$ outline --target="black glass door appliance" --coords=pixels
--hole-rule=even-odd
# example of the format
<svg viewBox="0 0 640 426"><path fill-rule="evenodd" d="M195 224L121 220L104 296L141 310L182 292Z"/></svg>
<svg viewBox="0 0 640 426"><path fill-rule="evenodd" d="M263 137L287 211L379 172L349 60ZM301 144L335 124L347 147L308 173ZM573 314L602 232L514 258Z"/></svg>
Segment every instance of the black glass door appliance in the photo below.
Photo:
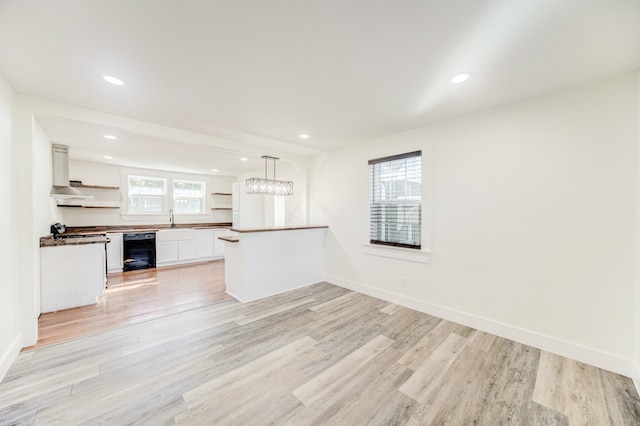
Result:
<svg viewBox="0 0 640 426"><path fill-rule="evenodd" d="M152 268L156 268L156 247L155 243L156 233L129 233L123 235L123 270L127 271Z"/></svg>

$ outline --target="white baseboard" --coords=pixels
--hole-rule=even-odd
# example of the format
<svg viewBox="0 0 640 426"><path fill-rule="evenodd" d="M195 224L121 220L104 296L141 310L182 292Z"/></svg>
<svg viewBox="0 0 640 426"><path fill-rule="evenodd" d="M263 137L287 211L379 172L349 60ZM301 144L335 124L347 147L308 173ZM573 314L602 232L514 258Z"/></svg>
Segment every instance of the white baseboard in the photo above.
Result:
<svg viewBox="0 0 640 426"><path fill-rule="evenodd" d="M1 356L0 361L0 382L2 381L21 350L22 335L20 333L13 341L4 352Z"/></svg>
<svg viewBox="0 0 640 426"><path fill-rule="evenodd" d="M640 365L636 362L633 363L633 368L632 375L631 377L634 383L636 389L639 395L640 395Z"/></svg>
<svg viewBox="0 0 640 426"><path fill-rule="evenodd" d="M186 260L181 260L162 262L157 262L156 268L163 268L177 266L194 264L201 263L206 263L217 260L224 259L224 255L216 255L216 256L204 258L197 258Z"/></svg>
<svg viewBox="0 0 640 426"><path fill-rule="evenodd" d="M460 324L556 354L629 377L633 377L637 388L640 383L640 376L631 359L621 357L591 348L496 321L460 311L407 296L381 289L333 275L325 274L325 281L358 292Z"/></svg>

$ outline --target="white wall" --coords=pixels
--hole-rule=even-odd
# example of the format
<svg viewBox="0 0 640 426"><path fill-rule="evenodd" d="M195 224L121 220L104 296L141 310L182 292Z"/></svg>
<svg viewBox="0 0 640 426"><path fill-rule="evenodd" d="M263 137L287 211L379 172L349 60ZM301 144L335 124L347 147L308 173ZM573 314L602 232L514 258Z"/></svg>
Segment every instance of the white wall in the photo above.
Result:
<svg viewBox="0 0 640 426"><path fill-rule="evenodd" d="M273 206L270 199L274 196L267 196L251 194L246 194L246 179L253 177L262 177L263 175L258 172L243 175L238 177L237 181L238 199L238 206L236 218L234 219L233 226L237 228L250 228L257 227L272 226L273 215L272 210Z"/></svg>
<svg viewBox="0 0 640 426"><path fill-rule="evenodd" d="M91 209L69 208L56 208L61 222L68 226L120 225L149 224L169 224L169 213L157 215L127 215L126 209L127 187L127 174L191 180L204 181L206 185L206 198L205 215L175 215L175 223L195 223L222 222L231 223L231 211L217 211L211 210L215 203L225 203L231 206L231 197L227 200L210 194L214 192L231 192L231 184L235 181L234 177L215 176L180 173L161 170L139 169L82 161L70 160L70 180L79 180L88 185L113 186L119 187L119 190L90 189L83 188L82 191L94 196L95 200L86 202L103 205L118 205L121 209Z"/></svg>
<svg viewBox="0 0 640 426"><path fill-rule="evenodd" d="M32 164L34 177L32 182L33 216L33 229L34 235L33 242L34 268L34 297L36 301L37 313L40 314L40 255L39 238L49 233L51 224L57 221L55 202L50 196L52 181L52 149L50 141L38 123L33 120Z"/></svg>
<svg viewBox="0 0 640 426"><path fill-rule="evenodd" d="M33 153L32 162L34 174L33 185L34 227L35 232L38 237L48 234L50 230L50 225L59 218L59 213L55 207L55 200L50 197L50 193L52 184L52 147L51 142L38 123L34 120L33 125L33 144L32 151Z"/></svg>
<svg viewBox="0 0 640 426"><path fill-rule="evenodd" d="M13 231L13 265L15 273L14 277L20 290L20 305L22 340L22 347L36 344L38 331L37 319L40 312L39 295L39 241L40 235L35 226L36 215L34 202L36 182L41 179L48 179L33 167L39 162L34 159L40 151L35 148L37 139L35 135L36 128L33 112L23 96L17 96L12 123L13 127L12 174L13 181L12 186L14 197L12 201L13 217L11 224Z"/></svg>
<svg viewBox="0 0 640 426"><path fill-rule="evenodd" d="M636 197L636 277L635 300L636 321L635 326L635 341L634 372L633 377L637 391L640 393L640 84L638 90L638 97L637 106L638 110L637 127L637 156L636 160L637 168ZM637 76L640 80L640 71Z"/></svg>
<svg viewBox="0 0 640 426"><path fill-rule="evenodd" d="M13 248L12 203L15 199L12 193L12 122L15 99L14 93L2 77L0 77L0 182L3 182L0 192L3 201L0 205L0 222L7 224L0 240L0 270L2 274L0 281L0 380L2 379L21 348L22 338L20 327L20 295L18 283L14 276L13 261Z"/></svg>
<svg viewBox="0 0 640 426"><path fill-rule="evenodd" d="M0 221L6 224L0 244L0 270L4 271L0 289L0 380L21 348L35 344L37 340L37 320L39 313L39 281L40 277L39 246L39 237L46 233L53 217L53 207L48 195L51 185L51 152L50 143L42 130L34 121L32 112L24 103L22 97L14 94L5 81L0 78L0 179L3 183L3 201L0 205Z"/></svg>
<svg viewBox="0 0 640 426"><path fill-rule="evenodd" d="M311 172L311 221L331 226L326 242L326 280L580 360L629 375L634 348L634 327L636 158L638 118L638 74L634 73L455 119L340 150L314 159ZM398 144L433 146L433 221L424 225L432 227L432 257L428 264L368 255L364 251L367 195L366 164L367 153ZM409 282L406 288L399 286L403 277Z"/></svg>
<svg viewBox="0 0 640 426"><path fill-rule="evenodd" d="M308 185L309 181L308 176L309 169L307 165L299 163L284 163L278 166L278 179L291 180L294 182L294 188L293 195L284 197L285 201L285 225L289 226L304 225L309 223L307 215L308 211Z"/></svg>

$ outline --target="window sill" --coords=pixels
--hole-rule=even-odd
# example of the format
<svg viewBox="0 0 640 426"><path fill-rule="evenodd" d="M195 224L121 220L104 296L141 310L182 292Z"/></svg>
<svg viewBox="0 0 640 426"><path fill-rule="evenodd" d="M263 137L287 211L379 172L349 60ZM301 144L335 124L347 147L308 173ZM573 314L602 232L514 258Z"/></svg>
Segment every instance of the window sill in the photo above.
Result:
<svg viewBox="0 0 640 426"><path fill-rule="evenodd" d="M136 216L167 216L171 213L169 212L162 212L158 213L148 212L126 212L125 215ZM174 212L175 217L176 216L206 216L210 215L210 214L206 212L200 213L180 213Z"/></svg>
<svg viewBox="0 0 640 426"><path fill-rule="evenodd" d="M414 262L425 263L429 263L432 253L420 250L398 247L378 245L374 245L369 243L363 243L365 254L391 258Z"/></svg>
<svg viewBox="0 0 640 426"><path fill-rule="evenodd" d="M158 221L163 222L169 223L169 213L168 212L164 213L123 213L121 216L122 220L135 222L136 221L147 221L151 220L153 223L157 223ZM192 221L201 221L210 217L210 214L202 213L204 214L175 214L174 216L175 220L182 223Z"/></svg>

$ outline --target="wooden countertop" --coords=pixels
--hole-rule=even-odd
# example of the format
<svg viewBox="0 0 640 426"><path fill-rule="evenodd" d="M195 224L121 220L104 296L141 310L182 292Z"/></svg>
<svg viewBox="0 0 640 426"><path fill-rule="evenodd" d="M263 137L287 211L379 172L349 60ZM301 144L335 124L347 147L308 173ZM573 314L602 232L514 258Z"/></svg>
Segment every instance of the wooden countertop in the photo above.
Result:
<svg viewBox="0 0 640 426"><path fill-rule="evenodd" d="M70 238L55 238L50 234L40 238L40 247L45 247L86 244L107 243L111 241L107 238L109 233L124 233L155 232L162 230L189 229L228 229L233 225L230 223L191 223L189 224L178 224L173 228L169 224L135 225L94 226L72 227L66 227L65 235L90 235L96 237Z"/></svg>
<svg viewBox="0 0 640 426"><path fill-rule="evenodd" d="M171 227L170 224L154 224L132 225L95 226L73 227L67 227L65 233L81 235L107 233L126 233L149 232L156 232L160 230L179 229L210 229L223 228L227 229L231 227L232 223L188 223L186 224L178 224L174 227Z"/></svg>
<svg viewBox="0 0 640 426"><path fill-rule="evenodd" d="M291 231L313 229L325 229L329 227L325 225L301 225L299 226L280 226L272 227L250 228L230 228L230 230L235 232L242 233L255 233L262 232L285 231Z"/></svg>
<svg viewBox="0 0 640 426"><path fill-rule="evenodd" d="M235 236L221 236L217 239L233 243L235 243L239 242L239 238Z"/></svg>
<svg viewBox="0 0 640 426"><path fill-rule="evenodd" d="M98 244L106 244L110 242L109 238L105 236L86 237L74 238L53 238L53 236L49 236L40 238L40 247L47 247L68 246L75 245Z"/></svg>

